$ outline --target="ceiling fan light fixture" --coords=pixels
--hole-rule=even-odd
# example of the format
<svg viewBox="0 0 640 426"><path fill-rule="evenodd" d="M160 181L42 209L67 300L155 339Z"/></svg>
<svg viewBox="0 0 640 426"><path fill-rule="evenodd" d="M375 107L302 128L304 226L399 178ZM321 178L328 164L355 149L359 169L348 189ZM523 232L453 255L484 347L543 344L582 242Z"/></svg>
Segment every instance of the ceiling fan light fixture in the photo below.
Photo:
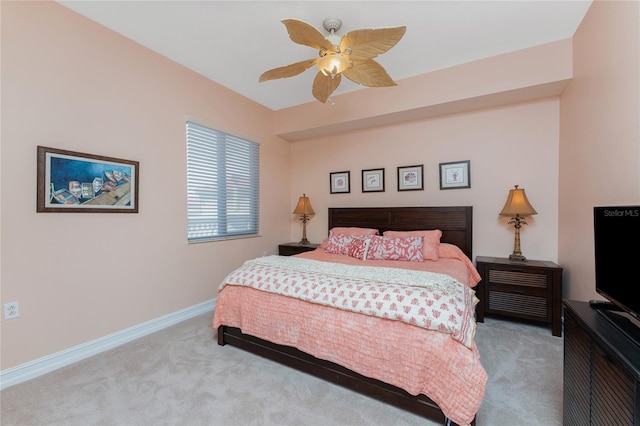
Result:
<svg viewBox="0 0 640 426"><path fill-rule="evenodd" d="M327 54L320 59L317 64L317 68L326 76L333 78L345 71L350 65L350 61L346 57L339 53L331 53Z"/></svg>
<svg viewBox="0 0 640 426"><path fill-rule="evenodd" d="M343 73L352 82L370 87L387 87L397 85L386 72L383 67L372 59L392 48L403 36L406 30L405 26L377 28L366 28L353 30L341 37L335 34L341 26L341 20L337 18L328 18L322 23L329 36L325 35L309 24L303 21L295 19L283 19L282 23L286 26L289 37L294 43L310 47L317 50L319 57L301 61L268 70L260 75L259 82L295 76L316 65L318 70L312 84L312 94L319 101L323 103L330 102L330 95L337 89L341 82Z"/></svg>

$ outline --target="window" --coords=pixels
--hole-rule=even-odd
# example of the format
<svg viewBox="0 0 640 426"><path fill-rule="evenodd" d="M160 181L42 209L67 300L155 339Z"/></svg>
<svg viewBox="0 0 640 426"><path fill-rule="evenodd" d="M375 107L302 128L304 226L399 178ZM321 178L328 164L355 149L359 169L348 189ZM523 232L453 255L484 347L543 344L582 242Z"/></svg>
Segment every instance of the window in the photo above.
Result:
<svg viewBox="0 0 640 426"><path fill-rule="evenodd" d="M245 237L258 235L259 217L259 145L187 120L187 180L188 202L188 242L197 242Z"/></svg>

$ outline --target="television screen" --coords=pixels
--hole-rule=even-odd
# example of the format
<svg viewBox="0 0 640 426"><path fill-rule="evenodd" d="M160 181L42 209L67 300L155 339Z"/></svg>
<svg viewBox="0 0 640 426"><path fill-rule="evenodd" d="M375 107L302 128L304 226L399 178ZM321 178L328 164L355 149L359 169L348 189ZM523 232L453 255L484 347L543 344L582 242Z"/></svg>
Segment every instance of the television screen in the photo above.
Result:
<svg viewBox="0 0 640 426"><path fill-rule="evenodd" d="M614 304L636 317L640 319L640 298L635 294L640 283L638 268L640 261L640 206L594 207L594 233L595 253L596 291Z"/></svg>

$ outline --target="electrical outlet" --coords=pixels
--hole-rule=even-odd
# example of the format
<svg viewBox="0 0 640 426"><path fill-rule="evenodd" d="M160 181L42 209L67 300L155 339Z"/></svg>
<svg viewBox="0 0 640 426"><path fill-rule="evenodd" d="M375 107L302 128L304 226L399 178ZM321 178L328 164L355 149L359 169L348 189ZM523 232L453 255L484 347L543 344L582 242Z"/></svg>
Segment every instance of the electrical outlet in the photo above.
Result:
<svg viewBox="0 0 640 426"><path fill-rule="evenodd" d="M5 303L4 306L4 319L6 320L15 318L19 317L19 302L15 301L16 302Z"/></svg>

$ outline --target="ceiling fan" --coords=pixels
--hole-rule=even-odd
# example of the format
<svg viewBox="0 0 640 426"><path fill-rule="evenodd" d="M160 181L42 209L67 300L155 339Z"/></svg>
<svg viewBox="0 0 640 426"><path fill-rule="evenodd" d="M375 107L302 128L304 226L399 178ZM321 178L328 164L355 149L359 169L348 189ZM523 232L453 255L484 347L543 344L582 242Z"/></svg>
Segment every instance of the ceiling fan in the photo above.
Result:
<svg viewBox="0 0 640 426"><path fill-rule="evenodd" d="M313 96L324 104L340 84L342 75L356 83L371 87L384 87L396 85L383 67L372 59L394 47L403 36L406 30L405 26L352 30L340 38L334 33L341 28L342 22L337 18L328 18L323 21L323 26L330 34L326 37L311 25L303 21L294 19L285 19L281 21L286 27L290 38L295 43L311 47L319 50L319 57L268 70L260 76L259 81L263 82L269 80L292 77L301 73L316 64L318 71L313 83L312 90Z"/></svg>

